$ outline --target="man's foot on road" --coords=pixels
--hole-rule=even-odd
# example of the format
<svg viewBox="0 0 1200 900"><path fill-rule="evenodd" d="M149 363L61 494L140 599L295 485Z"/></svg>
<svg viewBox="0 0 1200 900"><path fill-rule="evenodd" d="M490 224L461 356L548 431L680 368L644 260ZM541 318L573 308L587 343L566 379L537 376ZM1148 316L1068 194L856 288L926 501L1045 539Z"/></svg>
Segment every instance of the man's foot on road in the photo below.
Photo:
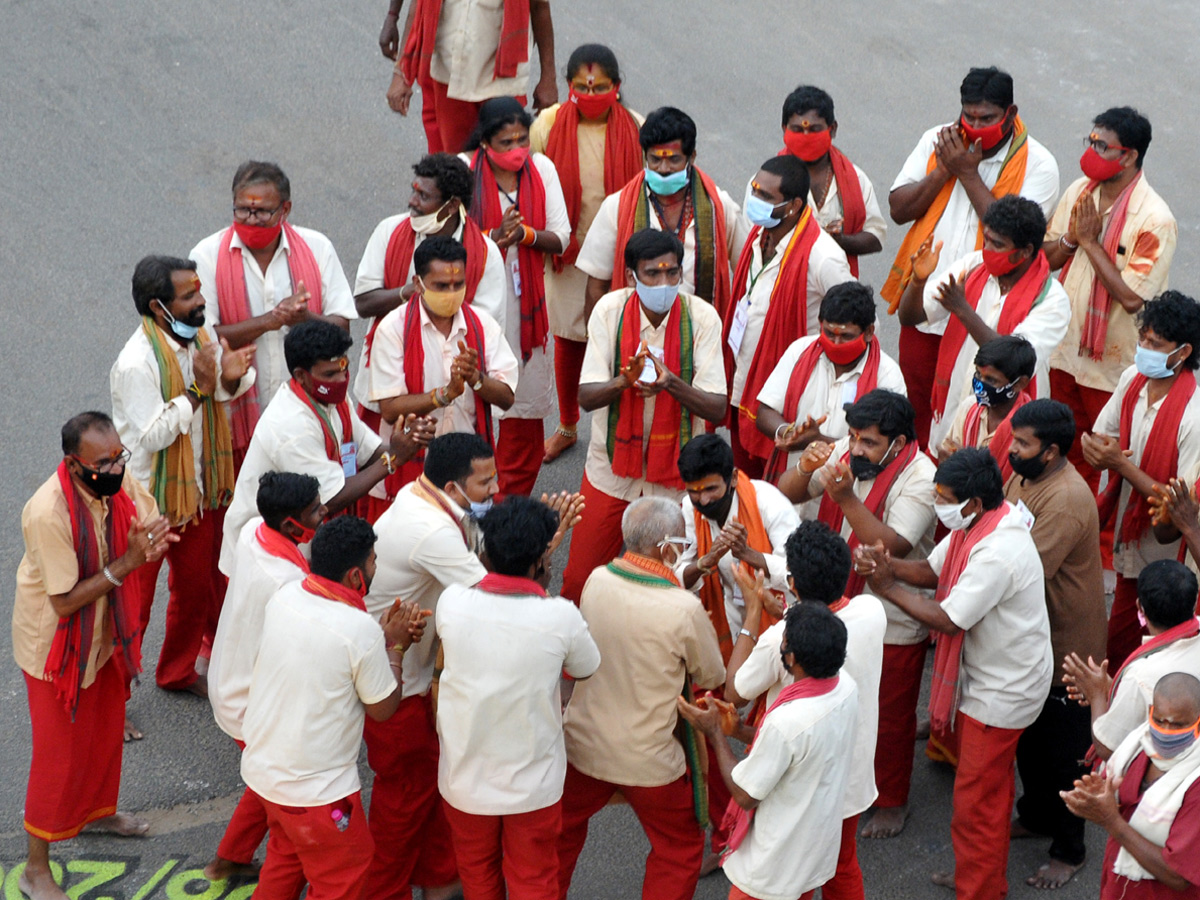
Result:
<svg viewBox="0 0 1200 900"><path fill-rule="evenodd" d="M1064 886L1071 881L1083 866L1083 862L1077 865L1071 865L1062 861L1052 859L1039 867L1034 874L1026 878L1026 884L1039 889L1055 890Z"/></svg>
<svg viewBox="0 0 1200 900"><path fill-rule="evenodd" d="M903 831L908 817L908 806L884 808L876 808L871 818L862 829L860 833L862 837L872 839L884 839L896 837Z"/></svg>
<svg viewBox="0 0 1200 900"><path fill-rule="evenodd" d="M422 894L423 900L456 900L463 897L463 894L461 881L457 881L451 884L433 887L422 887Z"/></svg>
<svg viewBox="0 0 1200 900"><path fill-rule="evenodd" d="M95 833L110 834L127 837L142 837L148 834L150 827L149 822L142 818L132 814L119 811L113 815L98 819L84 826L83 831Z"/></svg>
<svg viewBox="0 0 1200 900"><path fill-rule="evenodd" d="M143 740L144 735L133 723L130 718L126 714L123 727L124 737L124 742Z"/></svg>
<svg viewBox="0 0 1200 900"><path fill-rule="evenodd" d="M31 872L27 865L18 880L18 887L21 892L32 900L68 900L66 893L55 883L49 870Z"/></svg>
<svg viewBox="0 0 1200 900"><path fill-rule="evenodd" d="M938 871L931 874L931 880L933 884L952 890L955 890L954 872Z"/></svg>
<svg viewBox="0 0 1200 900"><path fill-rule="evenodd" d="M206 675L198 675L198 677L184 690L207 700L208 696L208 684Z"/></svg>
<svg viewBox="0 0 1200 900"><path fill-rule="evenodd" d="M204 877L211 882L233 879L242 881L257 880L262 865L254 861L247 863L240 863L217 856L203 870Z"/></svg>

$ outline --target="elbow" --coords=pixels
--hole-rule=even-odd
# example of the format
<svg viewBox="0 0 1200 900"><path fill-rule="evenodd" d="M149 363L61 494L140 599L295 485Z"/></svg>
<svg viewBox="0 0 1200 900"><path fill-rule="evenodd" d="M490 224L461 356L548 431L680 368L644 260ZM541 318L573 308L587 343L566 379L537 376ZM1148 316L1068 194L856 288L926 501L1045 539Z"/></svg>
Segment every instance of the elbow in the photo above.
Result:
<svg viewBox="0 0 1200 900"><path fill-rule="evenodd" d="M374 315L371 309L371 305L367 299L370 294L362 294L354 296L354 303L356 311L359 317L364 318L370 318Z"/></svg>
<svg viewBox="0 0 1200 900"><path fill-rule="evenodd" d="M515 394L512 388L506 385L503 385L498 397L491 403L501 409L507 411L514 405L515 399Z"/></svg>
<svg viewBox="0 0 1200 900"><path fill-rule="evenodd" d="M725 417L729 406L727 399L722 395L706 395L706 400L702 407L697 413L704 419L714 424L720 424Z"/></svg>
<svg viewBox="0 0 1200 900"><path fill-rule="evenodd" d="M595 390L589 386L581 386L578 395L578 403L581 409L586 412L592 412L601 407L600 398Z"/></svg>
<svg viewBox="0 0 1200 900"><path fill-rule="evenodd" d="M393 426L403 413L401 406L402 402L400 397L395 397L378 400L382 419Z"/></svg>
<svg viewBox="0 0 1200 900"><path fill-rule="evenodd" d="M930 626L939 633L952 638L962 633L963 630L947 618L945 621L940 621Z"/></svg>
<svg viewBox="0 0 1200 900"><path fill-rule="evenodd" d="M925 321L923 310L919 311L908 307L902 300L897 313L897 318L902 326L915 327Z"/></svg>

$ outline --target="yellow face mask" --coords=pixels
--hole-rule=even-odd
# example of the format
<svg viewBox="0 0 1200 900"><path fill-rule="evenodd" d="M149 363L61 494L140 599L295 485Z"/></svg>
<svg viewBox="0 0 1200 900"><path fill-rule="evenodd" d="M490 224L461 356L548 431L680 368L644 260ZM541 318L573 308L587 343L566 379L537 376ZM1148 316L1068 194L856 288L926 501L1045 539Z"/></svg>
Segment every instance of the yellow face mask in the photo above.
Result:
<svg viewBox="0 0 1200 900"><path fill-rule="evenodd" d="M453 317L461 307L465 299L466 287L450 291L434 291L427 288L422 280L420 281L423 299L429 311L435 315L447 318Z"/></svg>

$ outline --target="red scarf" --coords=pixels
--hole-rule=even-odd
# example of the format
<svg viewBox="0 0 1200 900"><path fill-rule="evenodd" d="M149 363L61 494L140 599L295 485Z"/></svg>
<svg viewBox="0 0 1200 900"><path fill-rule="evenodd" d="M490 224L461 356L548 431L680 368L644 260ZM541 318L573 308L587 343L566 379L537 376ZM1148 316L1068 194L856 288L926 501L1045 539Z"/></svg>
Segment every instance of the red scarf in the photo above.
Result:
<svg viewBox="0 0 1200 900"><path fill-rule="evenodd" d="M800 399L823 352L820 340L815 340L799 357L790 377L785 395L784 408L780 411L786 422L796 422ZM866 352L866 360L856 386L855 402L878 387L878 372L881 355L878 338L873 335ZM764 479L774 484L785 471L787 464L787 455L772 446L764 472Z"/></svg>
<svg viewBox="0 0 1200 900"><path fill-rule="evenodd" d="M781 261L760 338L749 366L740 404L738 408L738 436L743 448L755 458L768 459L774 445L772 440L758 432L756 426L758 393L787 348L794 341L806 335L808 322L807 279L811 251L822 231L808 206L793 231ZM751 230L743 249L734 279L733 296L740 300L747 293L748 279L754 244L763 229L757 226ZM721 347L726 348L737 305L736 301L725 310ZM728 379L731 385L732 354L726 354Z"/></svg>
<svg viewBox="0 0 1200 900"><path fill-rule="evenodd" d="M341 444L353 442L353 433L351 416L348 401L344 400L335 407L341 422L341 442L339 443L328 418L318 407L300 384L293 377L288 383L292 391L309 409L322 425L325 443L325 452L330 461L341 463Z"/></svg>
<svg viewBox="0 0 1200 900"><path fill-rule="evenodd" d="M1017 282L1001 300L1002 307L995 331L1000 335L1011 335L1049 291L1051 276L1045 253L1039 250L1033 262ZM935 419L939 419L946 413L950 382L960 353L969 335L967 329L956 316L950 315L939 346L931 402ZM982 292L990 277L985 267L981 263L968 274L964 287L967 302L973 311L977 309Z"/></svg>
<svg viewBox="0 0 1200 900"><path fill-rule="evenodd" d="M1003 482L1007 482L1013 473L1009 457L1012 440L1012 427L1011 420L1014 413L1032 399L1026 391L1021 391L1008 414L997 427L992 435L987 448L1000 467ZM972 447L979 446L984 419L987 408L975 402L967 412L964 423L963 446Z"/></svg>
<svg viewBox="0 0 1200 900"><path fill-rule="evenodd" d="M53 683L57 697L74 720L91 649L95 624L96 603L87 604L68 616L59 618L44 669L44 677ZM59 483L67 503L74 547L77 556L79 581L92 577L104 567L92 517L85 500L74 483L64 459L57 468ZM140 611L136 607L138 598L124 586L115 586L109 593L108 611L111 616L119 651L123 656L127 682L141 670L141 633L138 627ZM106 526L106 538L109 560L117 560L127 551L128 533L137 516L135 505L123 488L110 498Z"/></svg>
<svg viewBox="0 0 1200 900"><path fill-rule="evenodd" d="M255 536L263 550L270 555L291 563L307 574L310 572L309 564L295 543L275 529L271 528L263 521L256 530Z"/></svg>
<svg viewBox="0 0 1200 900"><path fill-rule="evenodd" d="M234 230L231 226L221 238L217 255L215 277L219 315L222 325L231 325L245 320L251 317L246 288L242 248L231 246ZM284 220L282 227L288 247L287 260L293 292L302 281L310 295L308 306L312 315L322 315L322 276L313 252L294 227ZM244 450L248 445L260 414L257 387L253 386L243 394L228 404L234 449Z"/></svg>
<svg viewBox="0 0 1200 900"><path fill-rule="evenodd" d="M626 478L644 478L648 481L678 490L684 489L677 465L678 453L691 437L691 413L665 390L652 398L654 408L648 441L643 433L644 407L646 402L633 386L622 391L617 401L609 406L607 452L614 474ZM667 317L663 365L687 383L693 381L691 316L682 295L677 297ZM635 290L627 300L621 316L614 371L617 376L626 362L638 352L642 312L638 295Z"/></svg>
<svg viewBox="0 0 1200 900"><path fill-rule="evenodd" d="M1094 360L1102 360L1105 351L1111 303L1111 296L1098 274L1094 273L1087 311L1080 337L1078 352L1080 356L1087 354ZM1121 236L1125 226L1132 193L1143 175L1140 169L1134 178L1121 193L1111 208L1109 222L1103 238L1103 246L1106 256L1115 263L1120 246ZM1070 254L1060 270L1059 282L1064 282L1076 255ZM1098 186L1099 182L1090 179L1083 193L1090 194Z"/></svg>
<svg viewBox="0 0 1200 900"><path fill-rule="evenodd" d="M442 0L417 0L409 33L404 46L401 61L403 75L410 84L431 81L430 64L435 47L437 30L441 12ZM530 0L504 0L504 11L493 73L496 78L514 78L517 74L518 66L529 60Z"/></svg>
<svg viewBox="0 0 1200 900"><path fill-rule="evenodd" d="M547 139L545 154L554 164L558 173L571 227L570 243L563 255L550 257L554 272L561 272L565 265L574 264L580 248L576 234L579 227L582 194L578 142L578 129L581 121L578 106L569 100L558 107ZM604 172L604 192L606 196L617 192L643 168L643 160L637 123L627 109L618 102L611 107L605 125Z"/></svg>
<svg viewBox="0 0 1200 900"><path fill-rule="evenodd" d="M909 440L900 452L873 481L863 504L870 513L882 522L884 518L883 511L891 490L900 474L913 462L919 452L916 440ZM821 498L818 519L825 523L836 533L840 534L844 521L844 515L840 505L827 494ZM863 593L865 579L852 570L845 591L847 598ZM856 532L852 532L847 542L852 552L861 543ZM850 458L848 451L840 460L846 464Z"/></svg>
<svg viewBox="0 0 1200 900"><path fill-rule="evenodd" d="M866 220L866 207L858 174L850 160L837 148L831 145L829 155L843 210L842 231L844 235L858 234L862 231ZM852 275L857 279L859 274L858 256L847 253L847 258Z"/></svg>
<svg viewBox="0 0 1200 900"><path fill-rule="evenodd" d="M806 677L783 688L767 710L756 731L761 730L762 723L775 709L794 700L818 697L832 692L839 685L840 675L836 675L830 678L821 679ZM729 836L723 848L714 847L714 850L723 854L722 859L725 859L742 844L748 834L755 814L755 810L745 810L732 798L727 808L721 830ZM753 741L747 751L753 751Z"/></svg>
<svg viewBox="0 0 1200 900"><path fill-rule="evenodd" d="M363 594L341 583L310 572L302 582L302 587L309 593L344 604L365 613L367 611Z"/></svg>
<svg viewBox="0 0 1200 900"><path fill-rule="evenodd" d="M516 248L520 285L520 347L522 362L528 362L535 348L545 349L549 332L544 283L544 254L532 246L520 244ZM474 174L474 188L470 216L482 230L493 230L501 224L503 216L498 196L499 187L483 146L476 150L471 163ZM517 174L517 207L524 223L537 232L546 228L546 195L543 182L531 155Z"/></svg>
<svg viewBox="0 0 1200 900"><path fill-rule="evenodd" d="M1163 400L1150 430L1139 466L1145 474L1159 484L1165 484L1178 473L1178 432L1184 413L1198 385L1192 371L1182 370ZM1134 488L1131 493L1115 539L1123 544L1135 541L1150 527L1151 519L1148 504ZM1131 379L1121 400L1119 426L1119 440L1122 451L1131 449L1132 421L1138 398L1149 382L1145 375L1138 373ZM1106 521L1118 502L1123 478L1110 478L1110 483L1098 502L1102 511L1102 522Z"/></svg>
<svg viewBox="0 0 1200 900"><path fill-rule="evenodd" d="M496 573L489 573L477 585L478 589L490 594L524 596L533 595L543 597L549 596L544 588L534 580L528 578L516 576L509 576Z"/></svg>
<svg viewBox="0 0 1200 900"><path fill-rule="evenodd" d="M929 710L932 729L943 731L952 728L959 700L959 680L965 631L960 631L955 635L940 634L937 639ZM952 532L948 551L939 577L935 600L940 604L948 597L965 569L971 552L978 543L993 532L1012 507L1006 500L995 509L982 512L972 527Z"/></svg>

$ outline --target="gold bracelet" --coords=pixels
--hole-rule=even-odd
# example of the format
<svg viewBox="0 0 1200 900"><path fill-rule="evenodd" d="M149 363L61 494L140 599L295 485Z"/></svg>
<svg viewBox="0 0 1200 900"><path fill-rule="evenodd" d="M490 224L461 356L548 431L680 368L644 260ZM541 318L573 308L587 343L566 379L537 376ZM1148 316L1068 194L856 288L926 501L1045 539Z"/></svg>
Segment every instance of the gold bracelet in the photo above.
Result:
<svg viewBox="0 0 1200 900"><path fill-rule="evenodd" d="M433 408L436 409L441 408L442 405L439 401L438 393L437 389L430 390L430 399L433 405Z"/></svg>

